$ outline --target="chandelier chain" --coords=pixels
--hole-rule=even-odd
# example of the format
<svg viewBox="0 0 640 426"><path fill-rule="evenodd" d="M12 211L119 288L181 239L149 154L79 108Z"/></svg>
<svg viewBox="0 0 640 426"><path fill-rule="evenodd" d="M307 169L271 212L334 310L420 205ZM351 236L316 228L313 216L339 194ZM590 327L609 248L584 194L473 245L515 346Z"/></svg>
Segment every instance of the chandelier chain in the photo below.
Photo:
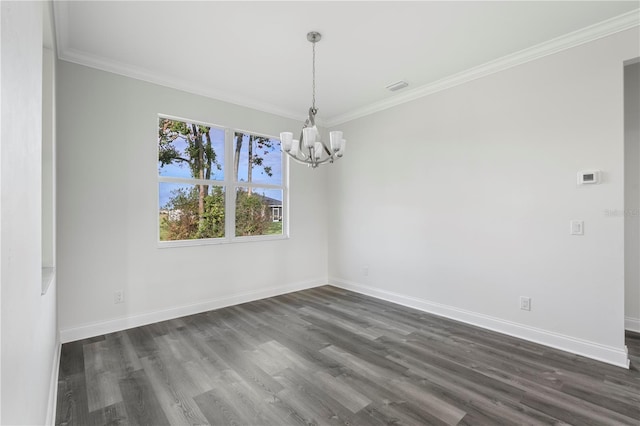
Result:
<svg viewBox="0 0 640 426"><path fill-rule="evenodd" d="M313 53L312 66L312 107L315 111L315 103L316 99L315 94L316 89L315 78L316 71L315 70L315 41L311 43L313 47L312 49Z"/></svg>

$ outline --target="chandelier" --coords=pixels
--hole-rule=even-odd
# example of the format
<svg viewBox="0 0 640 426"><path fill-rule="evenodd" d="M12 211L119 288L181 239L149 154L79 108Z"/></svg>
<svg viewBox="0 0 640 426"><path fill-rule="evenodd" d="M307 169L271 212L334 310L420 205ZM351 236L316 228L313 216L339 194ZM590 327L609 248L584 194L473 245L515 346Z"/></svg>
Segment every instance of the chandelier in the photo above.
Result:
<svg viewBox="0 0 640 426"><path fill-rule="evenodd" d="M284 132L280 133L281 149L296 161L314 168L322 164L335 162L334 160L343 156L346 142L342 137L343 131L334 131L330 132L330 141L329 145L322 141L315 123L315 118L318 111L315 105L315 44L321 40L321 34L317 32L313 31L307 34L307 40L312 43L313 58L312 65L312 104L308 112L308 117L305 121L299 139L293 139L293 133L289 132Z"/></svg>

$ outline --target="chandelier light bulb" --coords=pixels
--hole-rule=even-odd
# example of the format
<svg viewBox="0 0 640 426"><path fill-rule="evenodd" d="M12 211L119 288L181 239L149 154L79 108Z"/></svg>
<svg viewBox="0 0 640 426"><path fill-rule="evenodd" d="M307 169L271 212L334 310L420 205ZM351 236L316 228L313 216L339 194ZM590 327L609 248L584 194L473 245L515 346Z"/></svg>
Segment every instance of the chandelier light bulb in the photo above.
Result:
<svg viewBox="0 0 640 426"><path fill-rule="evenodd" d="M292 142L291 148L289 152L292 156L296 156L298 154L299 150L300 143L299 140L294 139Z"/></svg>
<svg viewBox="0 0 640 426"><path fill-rule="evenodd" d="M314 158L317 160L321 159L323 151L323 144L320 142L316 142L314 146Z"/></svg>
<svg viewBox="0 0 640 426"><path fill-rule="evenodd" d="M338 152L340 149L342 140L343 132L341 131L334 131L330 132L330 141L331 151L334 152Z"/></svg>
<svg viewBox="0 0 640 426"><path fill-rule="evenodd" d="M282 149L287 153L291 151L292 147L293 137L293 133L289 132L282 132L281 134L280 132L280 137Z"/></svg>
<svg viewBox="0 0 640 426"><path fill-rule="evenodd" d="M346 140L342 139L340 142L340 148L336 154L337 157L340 158L344 155L345 148L346 144Z"/></svg>
<svg viewBox="0 0 640 426"><path fill-rule="evenodd" d="M303 128L303 141L305 148L309 148L314 147L314 145L316 141L316 130L315 126L311 127L307 127Z"/></svg>

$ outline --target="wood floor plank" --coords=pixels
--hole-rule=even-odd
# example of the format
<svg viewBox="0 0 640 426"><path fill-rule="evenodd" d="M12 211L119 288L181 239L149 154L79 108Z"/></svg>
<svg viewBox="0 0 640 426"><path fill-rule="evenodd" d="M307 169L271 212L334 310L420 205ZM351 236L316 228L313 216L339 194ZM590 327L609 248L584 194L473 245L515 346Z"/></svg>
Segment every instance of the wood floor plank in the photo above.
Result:
<svg viewBox="0 0 640 426"><path fill-rule="evenodd" d="M190 358L198 363L201 368L202 374L213 380L231 368L211 347L208 343L211 337L208 333L203 333L199 331L199 327L203 327L202 323L194 324L194 329L187 329L180 333L177 333L176 336L180 342L181 347L190 352Z"/></svg>
<svg viewBox="0 0 640 426"><path fill-rule="evenodd" d="M120 380L119 385L123 396L123 400L128 418L127 424L134 425L152 425L161 426L170 424L144 371L140 370L136 370L127 377Z"/></svg>
<svg viewBox="0 0 640 426"><path fill-rule="evenodd" d="M427 361L432 361L432 358L416 359L407 354L400 358L395 358L397 362L410 368L406 375L415 375L444 390L450 390L452 395L456 395L460 400L483 399L513 404L519 403L525 392L514 386L506 385L502 382L475 372L470 372L449 363L449 369L443 369L435 364L431 365Z"/></svg>
<svg viewBox="0 0 640 426"><path fill-rule="evenodd" d="M286 368L293 368L308 375L322 367L309 361L295 352L274 340L270 341L260 345L259 348L263 350L268 357L272 358L278 358L282 360L286 366Z"/></svg>
<svg viewBox="0 0 640 426"><path fill-rule="evenodd" d="M256 365L268 374L272 376L285 369L290 367L289 363L284 357L278 356L272 356L273 351L263 344L259 346L256 350L247 353L247 355L252 361Z"/></svg>
<svg viewBox="0 0 640 426"><path fill-rule="evenodd" d="M267 400L243 379L232 371L228 371L226 375L215 382L213 389L194 398L200 408L211 424L264 425L280 425L289 418L292 410L277 404L275 398Z"/></svg>
<svg viewBox="0 0 640 426"><path fill-rule="evenodd" d="M638 395L627 399L615 394L609 387L604 384L598 384L596 389L593 388L594 384L586 385L584 383L580 384L567 383L562 386L561 391L562 392L614 412L622 414L630 418L640 418L640 399Z"/></svg>
<svg viewBox="0 0 640 426"><path fill-rule="evenodd" d="M640 425L640 334L626 333L632 367L627 370L550 348L334 287L324 286L158 323L67 344L62 347L59 375L56 425L260 425L481 425Z"/></svg>
<svg viewBox="0 0 640 426"><path fill-rule="evenodd" d="M640 333L635 332L627 330L625 333L625 342L629 352L629 357L632 363L636 366L640 366Z"/></svg>
<svg viewBox="0 0 640 426"><path fill-rule="evenodd" d="M404 399L417 402L415 403L427 411L436 418L446 424L453 425L457 424L466 414L467 412L450 403L444 399L439 397L438 393L433 391L433 387L427 386L420 387L410 380L402 377L397 379L392 380L389 384L392 390Z"/></svg>
<svg viewBox="0 0 640 426"><path fill-rule="evenodd" d="M83 342L81 341L77 341L64 344L61 349L59 372L61 377L71 376L79 373L84 374L85 367L84 363Z"/></svg>
<svg viewBox="0 0 640 426"><path fill-rule="evenodd" d="M530 392L525 395L522 401L523 405L536 409L569 424L576 425L605 425L610 424L636 426L638 425L638 419L633 419L622 416L615 413L589 406L576 399L570 399L562 398L557 394L543 394L539 392Z"/></svg>
<svg viewBox="0 0 640 426"><path fill-rule="evenodd" d="M89 415L85 375L83 371L78 373L59 377L58 386L56 417L56 425L66 426L79 425L85 425L89 424Z"/></svg>
<svg viewBox="0 0 640 426"><path fill-rule="evenodd" d="M370 399L356 391L339 378L320 370L313 373L312 378L313 382L323 391L327 394L331 395L335 398L350 411L355 414L373 402Z"/></svg>
<svg viewBox="0 0 640 426"><path fill-rule="evenodd" d="M218 425L241 426L245 424L242 419L241 412L236 411L233 405L228 401L224 397L220 396L220 391L213 389L196 397L195 402L198 406L203 414L211 425Z"/></svg>
<svg viewBox="0 0 640 426"><path fill-rule="evenodd" d="M374 404L366 406L353 416L353 425L381 426L405 424L412 424L402 421L397 417L388 416L388 413L384 412L377 408Z"/></svg>
<svg viewBox="0 0 640 426"><path fill-rule="evenodd" d="M89 420L87 424L91 426L101 426L105 425L114 426L136 424L127 417L124 402L119 402L89 413Z"/></svg>
<svg viewBox="0 0 640 426"><path fill-rule="evenodd" d="M321 319L323 318L328 319L337 326L346 330L351 333L359 335L370 340L374 340L384 335L383 332L372 330L369 323L364 320L355 321L350 319L345 319L343 315L338 316L332 315L326 312L323 312L314 307L307 306L299 309L298 312L306 317L313 317Z"/></svg>
<svg viewBox="0 0 640 426"><path fill-rule="evenodd" d="M206 372L201 371L197 361L188 356L182 355L181 350L183 347L178 339L171 339L168 334L155 338L159 351L156 356L166 370L168 376L176 390L180 394L190 398L211 390L212 386L211 377L207 377Z"/></svg>
<svg viewBox="0 0 640 426"><path fill-rule="evenodd" d="M440 425L445 423L433 415L414 401L409 401L405 399L388 386L388 381L382 381L352 370L346 367L338 380L344 381L347 385L374 402L361 410L356 418L374 419L380 421L385 421L389 424L416 425Z"/></svg>
<svg viewBox="0 0 640 426"><path fill-rule="evenodd" d="M124 332L118 332L110 335L105 340L105 345L108 346L113 360L117 364L112 368L119 370L119 377L126 377L130 374L143 368L128 335Z"/></svg>
<svg viewBox="0 0 640 426"><path fill-rule="evenodd" d="M218 340L212 340L207 342L211 349L230 366L230 368L247 381L271 394L275 394L282 389L281 385L272 376L268 374L259 366L252 362L249 351L237 351L227 346L225 342Z"/></svg>
<svg viewBox="0 0 640 426"><path fill-rule="evenodd" d="M328 338L330 335L334 342L332 346L337 347L352 354L362 360L367 360L373 365L381 366L382 368L391 370L401 374L406 368L385 357L388 355L387 347L376 340L372 341L358 335L349 332L326 321L318 319L312 320L318 328L317 332Z"/></svg>
<svg viewBox="0 0 640 426"><path fill-rule="evenodd" d="M181 391L183 387L182 382L182 378L177 375L172 373L162 362L157 356L141 359L144 370L149 380L149 383L160 404L164 413L170 424L175 425L201 425L208 424L206 419L193 399Z"/></svg>
<svg viewBox="0 0 640 426"><path fill-rule="evenodd" d="M471 419L478 424L511 424L515 425L530 424L557 424L557 419L540 413L533 409L527 408L527 414L521 404L521 398L509 397L497 397L491 396L489 391L482 389L482 385L474 386L472 381L457 385L454 377L439 377L433 374L421 374L410 371L399 380L399 388L391 388L396 392L402 394L406 382L411 383L415 391L434 396L443 401L450 407L455 407L466 414L462 417L467 421ZM429 412L435 412L431 408Z"/></svg>
<svg viewBox="0 0 640 426"><path fill-rule="evenodd" d="M379 361L379 357L368 357L364 359L341 347L332 345L320 351L326 354L344 366L363 375L374 378L379 381L384 382L391 380L401 367L404 373L409 369L390 360L384 365L380 365L375 361ZM388 369L387 366L393 364L400 366L400 368Z"/></svg>
<svg viewBox="0 0 640 426"><path fill-rule="evenodd" d="M151 333L150 328L145 326L146 327L138 327L126 330L124 332L128 337L133 346L135 352L139 359L145 357L154 355L158 350L154 340L154 335Z"/></svg>
<svg viewBox="0 0 640 426"><path fill-rule="evenodd" d="M287 369L280 372L276 375L276 379L280 381L284 389L278 393L278 396L288 401L291 401L293 406L299 410L307 413L309 422L320 424L341 425L351 425L353 414L330 395L324 392L314 383L310 381L305 377L291 369ZM301 406L306 407L306 410L301 408Z"/></svg>
<svg viewBox="0 0 640 426"><path fill-rule="evenodd" d="M118 382L122 372L120 366L114 357L107 342L104 340L99 342L84 345L84 360L86 375L86 379L88 406L88 411L91 412L102 409L123 401Z"/></svg>

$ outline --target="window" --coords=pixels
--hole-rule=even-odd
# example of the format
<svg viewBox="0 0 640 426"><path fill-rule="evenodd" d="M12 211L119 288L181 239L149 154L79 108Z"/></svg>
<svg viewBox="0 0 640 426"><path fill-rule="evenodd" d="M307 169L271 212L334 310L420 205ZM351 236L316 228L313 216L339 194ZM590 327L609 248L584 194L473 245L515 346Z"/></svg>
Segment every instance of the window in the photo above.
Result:
<svg viewBox="0 0 640 426"><path fill-rule="evenodd" d="M202 123L161 116L158 121L158 231L161 244L174 245L226 242L238 240L281 238L285 236L286 208L285 163L280 148L280 140L271 137Z"/></svg>

